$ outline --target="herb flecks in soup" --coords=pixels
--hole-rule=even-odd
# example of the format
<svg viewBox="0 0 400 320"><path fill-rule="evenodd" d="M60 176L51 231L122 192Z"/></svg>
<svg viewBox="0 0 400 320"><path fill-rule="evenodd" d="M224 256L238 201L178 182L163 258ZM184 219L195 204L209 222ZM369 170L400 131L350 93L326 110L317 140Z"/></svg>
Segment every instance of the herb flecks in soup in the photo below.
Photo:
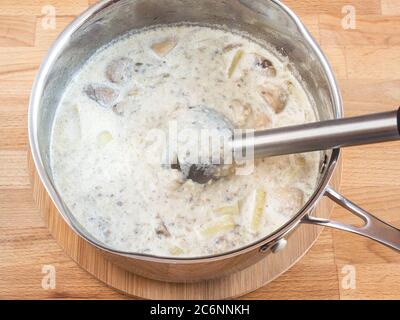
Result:
<svg viewBox="0 0 400 320"><path fill-rule="evenodd" d="M316 116L303 88L290 71L287 60L261 44L241 35L206 27L190 26L179 26L145 30L122 38L97 52L82 68L68 85L58 108L54 124L51 147L51 159L55 185L74 216L95 238L114 249L163 256L202 256L226 252L251 243L275 231L299 211L314 191L317 183L320 153L312 153L268 158L256 161L253 173L249 175L228 174L211 183L201 184L185 179L183 173L147 159L148 150L160 148L147 134L154 129L166 130L173 114L180 110L194 106L206 106L223 115L236 128L265 129L316 121Z"/></svg>

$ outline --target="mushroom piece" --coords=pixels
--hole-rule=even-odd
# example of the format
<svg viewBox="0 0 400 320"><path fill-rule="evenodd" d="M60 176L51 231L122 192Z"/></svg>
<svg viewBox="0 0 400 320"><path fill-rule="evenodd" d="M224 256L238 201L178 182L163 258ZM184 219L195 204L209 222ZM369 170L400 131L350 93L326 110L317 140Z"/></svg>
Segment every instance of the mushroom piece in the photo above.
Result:
<svg viewBox="0 0 400 320"><path fill-rule="evenodd" d="M117 115L119 116L123 116L124 114L125 104L121 103L119 103L117 104L112 107L112 111Z"/></svg>
<svg viewBox="0 0 400 320"><path fill-rule="evenodd" d="M286 89L281 86L280 87L276 86L260 86L259 88L259 92L260 94L264 100L274 111L277 114L281 113L285 108L287 104L289 97L289 95L287 89Z"/></svg>
<svg viewBox="0 0 400 320"><path fill-rule="evenodd" d="M112 111L117 115L120 116L124 116L125 111L129 108L129 102L126 100L124 100L119 102L112 107Z"/></svg>
<svg viewBox="0 0 400 320"><path fill-rule="evenodd" d="M232 111L232 120L238 127L243 128L250 128L258 130L261 130L270 128L272 122L270 116L264 112L259 111L255 111L249 103L245 103L238 99L234 99L229 106Z"/></svg>
<svg viewBox="0 0 400 320"><path fill-rule="evenodd" d="M119 116L123 116L127 114L131 114L135 113L140 109L140 105L132 99L128 98L124 99L125 100L120 101L112 107L112 112Z"/></svg>
<svg viewBox="0 0 400 320"><path fill-rule="evenodd" d="M86 93L89 98L95 101L101 106L105 108L111 108L115 105L117 100L119 96L119 92L118 90L106 85L102 84L89 84L84 88L84 92Z"/></svg>
<svg viewBox="0 0 400 320"><path fill-rule="evenodd" d="M134 71L134 64L132 59L124 57L116 59L115 59L110 62L106 69L106 75L109 80L114 83L120 84L125 82L131 79L133 75Z"/></svg>
<svg viewBox="0 0 400 320"><path fill-rule="evenodd" d="M266 58L261 56L257 54L255 54L255 64L257 67L262 69L268 77L276 77L277 73L277 71L272 62Z"/></svg>
<svg viewBox="0 0 400 320"><path fill-rule="evenodd" d="M151 47L152 50L160 57L164 57L173 49L174 49L177 44L176 40L171 38L161 42L153 44Z"/></svg>
<svg viewBox="0 0 400 320"><path fill-rule="evenodd" d="M161 235L166 237L170 237L171 235L164 222L161 218L158 218L159 222L155 230L155 231L157 235Z"/></svg>
<svg viewBox="0 0 400 320"><path fill-rule="evenodd" d="M244 127L248 119L252 113L252 108L250 104L249 103L245 103L242 101L238 99L234 99L229 105L229 109L232 110L232 119L234 123L240 127Z"/></svg>
<svg viewBox="0 0 400 320"><path fill-rule="evenodd" d="M253 113L252 121L254 129L262 130L270 128L272 123L271 119L266 113L262 112L258 112L254 114Z"/></svg>

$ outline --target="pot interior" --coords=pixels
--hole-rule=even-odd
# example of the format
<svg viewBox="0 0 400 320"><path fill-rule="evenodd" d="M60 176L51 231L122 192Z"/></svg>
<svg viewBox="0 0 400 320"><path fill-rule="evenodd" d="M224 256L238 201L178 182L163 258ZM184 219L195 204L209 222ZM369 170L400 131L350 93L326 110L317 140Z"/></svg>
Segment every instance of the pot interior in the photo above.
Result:
<svg viewBox="0 0 400 320"><path fill-rule="evenodd" d="M74 74L98 49L128 32L161 24L192 23L197 24L222 25L230 29L246 32L255 38L269 43L277 49L283 56L287 56L291 62L295 62L294 71L306 88L321 120L336 118L341 116L341 100L328 65L313 42L291 14L278 1L252 0L134 0L113 1L105 1L91 8L83 14L62 34L50 53L39 74L32 98L30 112L30 134L32 150L37 152L36 165L43 168L38 168L48 190L53 190L53 199L58 196L53 184L50 166L50 138L55 112L65 88ZM338 154L327 151L321 166L321 186L329 178L326 172L327 164ZM63 206L71 221L75 220L64 206ZM56 199L61 203L62 199Z"/></svg>

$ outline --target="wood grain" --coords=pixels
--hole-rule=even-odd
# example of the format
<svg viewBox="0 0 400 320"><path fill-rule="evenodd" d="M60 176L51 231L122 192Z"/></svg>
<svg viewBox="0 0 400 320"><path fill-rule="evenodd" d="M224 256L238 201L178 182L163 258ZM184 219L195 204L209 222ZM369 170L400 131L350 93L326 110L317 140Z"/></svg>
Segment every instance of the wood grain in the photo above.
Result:
<svg viewBox="0 0 400 320"><path fill-rule="evenodd" d="M7 46L12 47L27 46L29 47L34 45L35 36L36 30L36 17L32 16L0 16L0 47L3 47Z"/></svg>
<svg viewBox="0 0 400 320"><path fill-rule="evenodd" d="M396 16L400 15L400 0L381 0L381 7L382 13L383 15Z"/></svg>
<svg viewBox="0 0 400 320"><path fill-rule="evenodd" d="M25 189L30 187L28 173L26 167L26 162L27 152L24 150L4 150L0 152L0 187L2 190L9 189Z"/></svg>
<svg viewBox="0 0 400 320"><path fill-rule="evenodd" d="M319 20L319 16L316 14L303 14L301 17L304 24L306 24L309 31L316 41L320 42L320 35Z"/></svg>
<svg viewBox="0 0 400 320"><path fill-rule="evenodd" d="M342 16L340 15L328 15L324 14L319 16L319 24L321 40L321 45L342 46L394 46L400 44L400 17L395 16L391 17L386 17L379 15L356 15L356 29L352 30L352 29L347 30L343 29L341 24Z"/></svg>
<svg viewBox="0 0 400 320"><path fill-rule="evenodd" d="M13 0L2 0L0 4L1 8L1 14L11 16L11 15L28 16L43 16L47 11L43 9L47 6L51 6L55 8L57 16L70 15L78 15L88 7L88 0L67 0L69 1L61 0L21 0L17 3Z"/></svg>
<svg viewBox="0 0 400 320"><path fill-rule="evenodd" d="M306 299L339 299L340 295L338 285L338 279L334 252L332 249L333 242L332 235L332 230L325 229L313 247L303 259L302 259L287 272L269 284L252 293L249 294L242 299L304 299L306 294Z"/></svg>
<svg viewBox="0 0 400 320"><path fill-rule="evenodd" d="M332 68L335 73L336 77L340 79L346 79L347 77L347 64L346 59L345 48L344 47L336 46L322 46L322 48L329 61Z"/></svg>
<svg viewBox="0 0 400 320"><path fill-rule="evenodd" d="M36 30L35 46L37 47L44 48L48 48L53 44L54 40L65 28L75 17L76 16L63 16L57 18L57 22L55 26L55 29L45 29L42 27L42 23L40 19L37 20L36 24Z"/></svg>
<svg viewBox="0 0 400 320"><path fill-rule="evenodd" d="M8 150L23 149L27 147L28 139L26 127L27 123L28 97L8 96L1 99L0 118L0 150Z"/></svg>
<svg viewBox="0 0 400 320"><path fill-rule="evenodd" d="M400 56L399 54L400 46L368 46L364 47L348 46L346 49L346 60L348 79L389 80L398 80L400 77Z"/></svg>
<svg viewBox="0 0 400 320"><path fill-rule="evenodd" d="M27 151L26 116L28 100L33 79L41 60L54 39L70 21L95 0L32 0L1 0L0 5L0 298L123 299L128 298L108 287L85 271L66 255L49 233L33 201L29 184L26 160ZM286 4L299 14L323 48L335 70L343 94L346 116L389 110L400 104L400 85L399 40L400 0L285 0ZM326 229L308 254L283 275L271 283L242 298L247 299L362 299L375 298L400 299L400 263L398 254L369 240L345 233ZM362 147L344 150L342 190L344 194L380 217L400 228L399 163L400 150L396 143L370 147ZM355 5L357 17L357 30L343 30L340 25L343 5ZM43 265L55 265L57 272L57 285L55 290L44 290L41 286ZM56 30L46 30L42 28L43 6L49 4L55 6L57 17ZM343 289L342 282L345 275L343 266L352 265L356 271L356 289ZM343 209L336 208L332 218L349 223L357 221Z"/></svg>
<svg viewBox="0 0 400 320"><path fill-rule="evenodd" d="M381 4L380 0L350 0L352 1L344 0L300 0L302 1L294 0L283 0L283 2L294 11L300 15L305 14L309 14L310 12L314 12L320 14L336 14L340 15L344 6L349 5L354 6L358 14L381 14ZM389 5L395 6L394 4L390 4L389 0L387 0Z"/></svg>

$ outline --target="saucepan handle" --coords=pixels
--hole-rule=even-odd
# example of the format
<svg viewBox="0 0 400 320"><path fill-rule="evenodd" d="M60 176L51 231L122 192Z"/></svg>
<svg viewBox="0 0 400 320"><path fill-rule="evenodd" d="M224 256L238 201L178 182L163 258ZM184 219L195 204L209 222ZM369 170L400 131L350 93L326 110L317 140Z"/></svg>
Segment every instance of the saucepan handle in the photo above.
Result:
<svg viewBox="0 0 400 320"><path fill-rule="evenodd" d="M382 221L358 206L338 193L334 190L328 187L325 192L325 196L326 196L339 205L365 221L363 226L359 227L325 219L318 218L310 216L305 216L302 221L304 223L330 227L354 233L372 239L393 249L400 251L400 230Z"/></svg>

